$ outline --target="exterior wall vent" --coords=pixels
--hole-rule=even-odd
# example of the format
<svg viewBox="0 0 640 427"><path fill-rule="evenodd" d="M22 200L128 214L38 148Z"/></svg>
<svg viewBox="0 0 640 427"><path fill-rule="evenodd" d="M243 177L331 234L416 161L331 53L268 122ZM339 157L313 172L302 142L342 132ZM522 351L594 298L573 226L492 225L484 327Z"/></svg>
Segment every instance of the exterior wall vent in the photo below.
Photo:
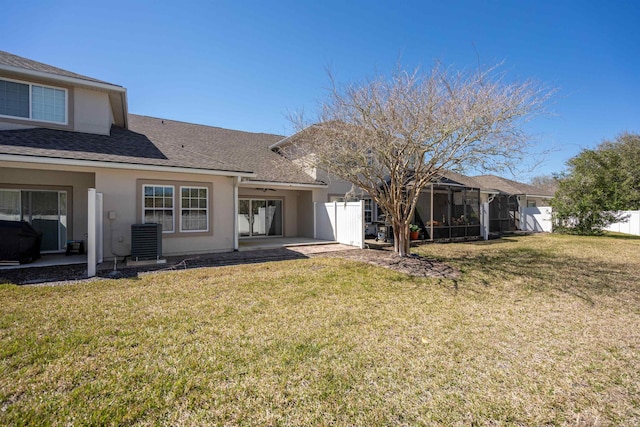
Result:
<svg viewBox="0 0 640 427"><path fill-rule="evenodd" d="M155 223L148 223L144 224L133 224L131 227L131 258L133 261L154 260L159 260L162 255L162 225Z"/></svg>

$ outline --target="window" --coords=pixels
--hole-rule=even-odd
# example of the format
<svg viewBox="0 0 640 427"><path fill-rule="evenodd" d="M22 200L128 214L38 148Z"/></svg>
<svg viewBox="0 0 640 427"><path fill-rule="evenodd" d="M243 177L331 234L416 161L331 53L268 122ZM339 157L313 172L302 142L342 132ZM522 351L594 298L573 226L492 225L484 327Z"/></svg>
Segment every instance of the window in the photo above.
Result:
<svg viewBox="0 0 640 427"><path fill-rule="evenodd" d="M371 223L373 218L373 203L372 199L363 199L364 201L364 217L365 223Z"/></svg>
<svg viewBox="0 0 640 427"><path fill-rule="evenodd" d="M174 186L148 185L143 185L143 223L157 223L162 224L163 233L169 233L174 232Z"/></svg>
<svg viewBox="0 0 640 427"><path fill-rule="evenodd" d="M198 231L208 231L208 189L204 187L181 187L181 231L189 232Z"/></svg>
<svg viewBox="0 0 640 427"><path fill-rule="evenodd" d="M21 82L2 79L0 79L0 115L42 121L67 124L67 90L58 88Z"/></svg>
<svg viewBox="0 0 640 427"><path fill-rule="evenodd" d="M160 181L138 180L138 196L140 201L138 215L142 217L142 223L161 223L165 237L183 237L204 234L213 235L212 228L211 196L214 188L211 184L203 182L177 181Z"/></svg>
<svg viewBox="0 0 640 427"><path fill-rule="evenodd" d="M536 206L536 201L527 201L527 207L532 208L532 207L535 208Z"/></svg>

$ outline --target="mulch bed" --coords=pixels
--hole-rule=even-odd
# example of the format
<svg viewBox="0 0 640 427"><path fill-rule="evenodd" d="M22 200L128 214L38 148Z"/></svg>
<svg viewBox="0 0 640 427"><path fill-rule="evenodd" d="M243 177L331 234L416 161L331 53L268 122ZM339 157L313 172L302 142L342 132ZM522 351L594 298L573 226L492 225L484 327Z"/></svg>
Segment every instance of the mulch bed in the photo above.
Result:
<svg viewBox="0 0 640 427"><path fill-rule="evenodd" d="M339 252L326 253L321 255L327 257L336 257L363 262L401 272L412 276L419 277L442 278L455 279L460 277L460 271L445 264L422 256L414 255L407 257L400 257L391 251L381 250L363 249L365 250L351 250Z"/></svg>
<svg viewBox="0 0 640 427"><path fill-rule="evenodd" d="M154 271L173 270L204 267L211 267L307 258L312 257L335 257L363 262L401 272L415 277L449 278L454 279L459 277L459 271L447 265L421 256L399 257L392 252L385 250L363 249L354 249L313 253L304 253L283 248L265 251L256 251L238 252L198 255L190 257L167 257L167 263L156 265L129 267L123 264L115 271L107 266L114 265L110 262L98 269L96 278L86 279L86 265L67 265L0 270L0 283L27 284L41 284L54 285L80 281L100 280L100 278L120 278L135 277L142 273Z"/></svg>

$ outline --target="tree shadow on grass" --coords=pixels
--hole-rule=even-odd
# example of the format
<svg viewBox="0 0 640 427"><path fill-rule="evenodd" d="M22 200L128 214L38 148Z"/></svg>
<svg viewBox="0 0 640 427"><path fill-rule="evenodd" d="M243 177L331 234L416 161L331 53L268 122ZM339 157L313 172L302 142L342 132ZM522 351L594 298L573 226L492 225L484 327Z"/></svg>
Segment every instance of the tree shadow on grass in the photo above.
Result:
<svg viewBox="0 0 640 427"><path fill-rule="evenodd" d="M640 240L640 236L633 235L629 234L607 232L601 236L595 236L598 237L605 237L620 240Z"/></svg>
<svg viewBox="0 0 640 427"><path fill-rule="evenodd" d="M492 281L508 282L510 280L525 279L522 283L522 287L541 292L560 292L577 297L593 305L595 296L609 296L617 298L624 298L627 302L630 297L640 303L640 287L634 284L640 283L640 274L627 264L601 261L589 262L579 258L558 255L552 251L521 247L512 249L501 247L500 253L482 253L448 257L446 256L438 257L441 261L458 267L463 273L463 279L454 285L459 289L464 286L464 282L481 285L485 287L490 286Z"/></svg>

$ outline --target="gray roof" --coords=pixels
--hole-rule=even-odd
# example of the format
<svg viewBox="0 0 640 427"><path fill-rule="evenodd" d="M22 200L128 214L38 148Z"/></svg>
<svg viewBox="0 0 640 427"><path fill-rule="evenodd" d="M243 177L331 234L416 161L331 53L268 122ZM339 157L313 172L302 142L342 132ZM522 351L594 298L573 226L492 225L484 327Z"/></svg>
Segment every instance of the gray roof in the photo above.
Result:
<svg viewBox="0 0 640 427"><path fill-rule="evenodd" d="M480 188L498 190L504 193L513 194L518 194L535 195L552 197L554 195L554 191L548 188L544 188L522 183L493 175L484 175L472 177L474 181L480 184Z"/></svg>
<svg viewBox="0 0 640 427"><path fill-rule="evenodd" d="M262 181L288 183L317 184L315 180L291 162L270 150L268 146L283 138L278 135L245 132L135 115L129 115L129 130L113 126L110 135L99 135L42 128L0 131L0 154L19 155L65 159L126 163L133 165L149 165L236 172L249 172L258 175L251 181Z"/></svg>
<svg viewBox="0 0 640 427"><path fill-rule="evenodd" d="M43 63L9 53L4 51L0 51L0 64L24 69L34 71L84 80L91 82L107 84L114 86L118 86L111 83L100 80L79 74Z"/></svg>
<svg viewBox="0 0 640 427"><path fill-rule="evenodd" d="M526 184L493 175L468 176L449 171L444 174L444 178L472 188L478 188L485 191L497 191L503 193L514 195L535 195L552 197L556 191L553 188L539 187Z"/></svg>

